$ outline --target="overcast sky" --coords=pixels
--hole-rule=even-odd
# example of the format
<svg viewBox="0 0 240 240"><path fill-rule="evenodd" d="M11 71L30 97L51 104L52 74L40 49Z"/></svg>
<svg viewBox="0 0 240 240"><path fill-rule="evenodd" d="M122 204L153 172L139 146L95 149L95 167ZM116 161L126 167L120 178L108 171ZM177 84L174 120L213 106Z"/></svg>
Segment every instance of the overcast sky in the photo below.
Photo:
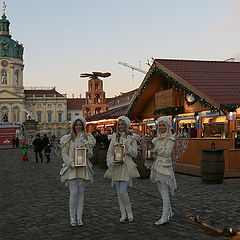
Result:
<svg viewBox="0 0 240 240"><path fill-rule="evenodd" d="M147 59L153 58L176 59L223 60L232 57L240 58L240 0L173 0L169 1L163 0L25 0L6 0L6 15L11 24L10 29L13 39L21 42L24 46L24 86L56 86L57 91L64 93L71 98L73 93L77 98L81 94L83 98L87 89L87 80L79 77L80 73L89 73L93 71L108 72L112 73L111 77L104 79L104 89L108 98L120 93L132 90L140 86L145 74L136 71L132 72L130 68L118 64L119 60L148 71Z"/></svg>

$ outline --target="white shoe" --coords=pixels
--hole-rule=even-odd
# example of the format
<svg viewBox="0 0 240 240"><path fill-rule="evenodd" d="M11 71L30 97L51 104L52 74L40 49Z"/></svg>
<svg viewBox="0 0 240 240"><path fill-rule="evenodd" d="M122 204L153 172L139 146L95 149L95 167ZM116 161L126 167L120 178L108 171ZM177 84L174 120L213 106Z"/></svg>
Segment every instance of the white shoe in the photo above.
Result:
<svg viewBox="0 0 240 240"><path fill-rule="evenodd" d="M132 212L128 212L128 220L129 222L133 222L134 219L133 216Z"/></svg>
<svg viewBox="0 0 240 240"><path fill-rule="evenodd" d="M74 227L77 226L77 223L75 218L71 218L70 221L70 225Z"/></svg>
<svg viewBox="0 0 240 240"><path fill-rule="evenodd" d="M82 219L78 218L77 221L77 225L79 226L83 226L84 225L82 221Z"/></svg>
<svg viewBox="0 0 240 240"><path fill-rule="evenodd" d="M126 220L127 219L126 214L124 215L122 215L120 219L120 223L124 223Z"/></svg>
<svg viewBox="0 0 240 240"><path fill-rule="evenodd" d="M156 224L154 225L161 225L166 223L170 221L169 220L165 220L161 218L162 219L160 219L154 223Z"/></svg>

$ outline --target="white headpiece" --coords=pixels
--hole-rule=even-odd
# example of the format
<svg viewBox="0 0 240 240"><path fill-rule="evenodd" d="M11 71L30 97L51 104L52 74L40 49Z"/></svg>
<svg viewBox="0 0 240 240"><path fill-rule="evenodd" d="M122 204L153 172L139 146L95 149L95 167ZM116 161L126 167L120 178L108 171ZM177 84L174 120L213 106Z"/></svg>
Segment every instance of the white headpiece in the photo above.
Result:
<svg viewBox="0 0 240 240"><path fill-rule="evenodd" d="M171 121L168 117L164 116L163 116L157 119L157 126L161 120L162 121L165 122L171 129Z"/></svg>
<svg viewBox="0 0 240 240"><path fill-rule="evenodd" d="M128 129L130 127L131 123L130 119L128 117L124 116L120 116L118 119L118 122L120 120L124 121Z"/></svg>
<svg viewBox="0 0 240 240"><path fill-rule="evenodd" d="M82 123L85 129L86 125L86 121L84 117L80 116L74 116L72 120L71 121L71 127L72 127L74 123L78 120L80 120Z"/></svg>

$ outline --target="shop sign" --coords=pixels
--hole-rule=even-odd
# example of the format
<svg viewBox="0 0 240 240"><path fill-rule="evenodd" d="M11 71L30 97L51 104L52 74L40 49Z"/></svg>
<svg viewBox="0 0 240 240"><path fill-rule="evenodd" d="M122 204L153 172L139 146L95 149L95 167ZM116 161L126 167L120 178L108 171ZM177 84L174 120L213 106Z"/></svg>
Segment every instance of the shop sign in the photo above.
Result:
<svg viewBox="0 0 240 240"><path fill-rule="evenodd" d="M154 119L145 119L144 121L143 119L143 124L146 124L155 123Z"/></svg>
<svg viewBox="0 0 240 240"><path fill-rule="evenodd" d="M198 114L200 118L211 117L223 116L226 114L217 112L205 111L207 112L199 112Z"/></svg>
<svg viewBox="0 0 240 240"><path fill-rule="evenodd" d="M196 119L195 118L194 114L185 114L187 115L177 116L176 115L176 119L179 121L180 120L192 119Z"/></svg>

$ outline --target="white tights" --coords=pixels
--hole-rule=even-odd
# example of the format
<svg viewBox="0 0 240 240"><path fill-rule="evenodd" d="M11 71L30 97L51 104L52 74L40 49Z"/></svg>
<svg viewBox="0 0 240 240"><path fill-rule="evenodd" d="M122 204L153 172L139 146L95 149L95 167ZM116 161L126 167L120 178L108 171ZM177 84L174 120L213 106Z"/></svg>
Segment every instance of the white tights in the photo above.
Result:
<svg viewBox="0 0 240 240"><path fill-rule="evenodd" d="M120 182L116 182L116 186L118 198L120 210L122 215L122 217L126 218L126 214L127 212L128 218L130 218L134 217L132 215L131 204L129 196L127 191L128 183L124 181L118 181Z"/></svg>
<svg viewBox="0 0 240 240"><path fill-rule="evenodd" d="M85 184L83 180L77 179L72 179L74 180L70 180L68 185L69 185L70 194L69 201L69 205L70 219L77 217L78 219L82 219L83 210L84 204L84 198Z"/></svg>
<svg viewBox="0 0 240 240"><path fill-rule="evenodd" d="M170 219L173 215L171 207L170 199L169 194L169 188L168 184L164 183L162 183L159 181L157 182L159 190L160 191L163 204L162 212L162 216L161 218L166 221Z"/></svg>

